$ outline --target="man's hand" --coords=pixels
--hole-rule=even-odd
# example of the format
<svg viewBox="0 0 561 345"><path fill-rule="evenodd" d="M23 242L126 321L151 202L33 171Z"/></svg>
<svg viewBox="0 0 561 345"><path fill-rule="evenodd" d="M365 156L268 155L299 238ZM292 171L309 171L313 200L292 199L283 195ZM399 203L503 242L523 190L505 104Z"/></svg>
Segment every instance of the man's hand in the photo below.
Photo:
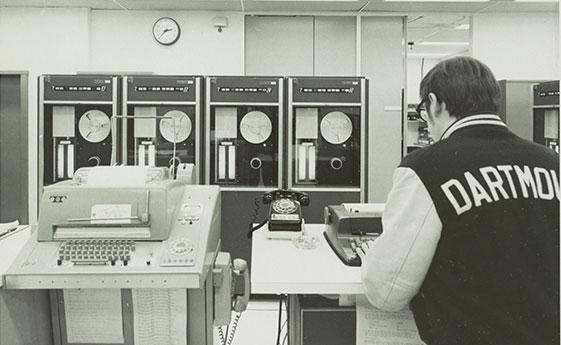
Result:
<svg viewBox="0 0 561 345"><path fill-rule="evenodd" d="M360 247L356 249L356 252L357 254L360 258L363 263L364 263L365 258L366 254L370 249L372 244L375 241L370 240L362 243Z"/></svg>

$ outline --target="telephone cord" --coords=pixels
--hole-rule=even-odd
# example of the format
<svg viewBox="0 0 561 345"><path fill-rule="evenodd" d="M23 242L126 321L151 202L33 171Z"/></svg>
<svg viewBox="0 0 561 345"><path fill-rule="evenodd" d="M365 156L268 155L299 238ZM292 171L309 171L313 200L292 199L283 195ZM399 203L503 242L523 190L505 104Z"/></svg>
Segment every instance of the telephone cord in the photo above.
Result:
<svg viewBox="0 0 561 345"><path fill-rule="evenodd" d="M282 315L282 309L284 296L281 293L279 301L279 306L278 323L277 334L276 345L280 345L281 343L280 344L281 337L280 339L282 329L281 325Z"/></svg>
<svg viewBox="0 0 561 345"><path fill-rule="evenodd" d="M287 325L288 321L288 305L287 298L284 299L285 309L287 312L286 320L285 321L282 328L281 329L281 333L284 326L285 325ZM286 343L288 335L288 326L285 335L281 344L284 345Z"/></svg>
<svg viewBox="0 0 561 345"><path fill-rule="evenodd" d="M222 325L221 327L218 327L218 332L220 340L220 344L222 345L226 345L226 339L224 335L223 329Z"/></svg>
<svg viewBox="0 0 561 345"><path fill-rule="evenodd" d="M236 314L232 323L232 326L228 335L228 341L226 345L231 345L233 341L238 324L241 316L241 312L240 312Z"/></svg>
<svg viewBox="0 0 561 345"><path fill-rule="evenodd" d="M261 222L255 226L253 226L257 218L260 206L260 201L262 198L262 196L256 196L254 200L254 207L252 216L251 220L249 224L249 230L247 236L248 238L252 238L252 236L253 232L257 230L263 226L267 223L267 219Z"/></svg>
<svg viewBox="0 0 561 345"><path fill-rule="evenodd" d="M229 324L227 326L225 332L223 326L219 327L218 326L218 330L219 340L221 345L231 345L233 341L237 327L238 327L239 321L241 317L241 312L238 312L234 317L233 321Z"/></svg>

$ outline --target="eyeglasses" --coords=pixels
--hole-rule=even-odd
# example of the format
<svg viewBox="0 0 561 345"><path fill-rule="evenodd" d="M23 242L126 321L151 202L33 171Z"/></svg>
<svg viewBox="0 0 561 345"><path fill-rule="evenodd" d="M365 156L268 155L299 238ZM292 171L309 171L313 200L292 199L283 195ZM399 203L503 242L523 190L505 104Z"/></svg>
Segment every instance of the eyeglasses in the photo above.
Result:
<svg viewBox="0 0 561 345"><path fill-rule="evenodd" d="M419 120L425 123L427 123L426 117L427 113L427 111L425 105L426 101L424 100L422 100L417 106L415 109L418 115Z"/></svg>

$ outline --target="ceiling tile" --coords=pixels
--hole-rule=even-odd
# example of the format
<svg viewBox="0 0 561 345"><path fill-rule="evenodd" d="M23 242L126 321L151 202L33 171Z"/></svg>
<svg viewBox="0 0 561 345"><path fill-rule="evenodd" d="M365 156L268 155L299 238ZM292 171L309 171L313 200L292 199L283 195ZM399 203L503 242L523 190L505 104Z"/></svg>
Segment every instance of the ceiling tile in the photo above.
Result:
<svg viewBox="0 0 561 345"><path fill-rule="evenodd" d="M476 2L472 3L456 2L422 2L424 3L416 2L372 2L364 9L367 11L376 11L410 13L474 13L486 7L490 3L486 2Z"/></svg>
<svg viewBox="0 0 561 345"><path fill-rule="evenodd" d="M217 1L213 0L203 1L179 0L160 0L156 1L152 0L117 0L129 10L203 10L214 11L212 10L221 11L241 11L241 4L239 0L225 0Z"/></svg>
<svg viewBox="0 0 561 345"><path fill-rule="evenodd" d="M117 3L111 0L0 0L0 7L36 7L40 8L47 7L74 8L81 8L104 9L122 9Z"/></svg>
<svg viewBox="0 0 561 345"><path fill-rule="evenodd" d="M559 12L559 2L529 2L507 1L497 1L483 11L482 13L513 13L520 12Z"/></svg>
<svg viewBox="0 0 561 345"><path fill-rule="evenodd" d="M297 12L320 11L357 11L363 7L367 2L366 0L362 1L349 1L351 0L343 1L329 1L331 0L323 1L260 1L244 0L244 7L246 11L259 12Z"/></svg>

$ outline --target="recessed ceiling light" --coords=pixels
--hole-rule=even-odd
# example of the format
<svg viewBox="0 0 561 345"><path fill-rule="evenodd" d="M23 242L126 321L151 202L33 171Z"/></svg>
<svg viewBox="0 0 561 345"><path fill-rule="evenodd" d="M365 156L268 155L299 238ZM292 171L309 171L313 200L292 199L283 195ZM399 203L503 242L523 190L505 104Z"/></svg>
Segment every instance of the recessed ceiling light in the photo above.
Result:
<svg viewBox="0 0 561 345"><path fill-rule="evenodd" d="M453 41L448 42L444 41L440 42L436 41L421 41L423 42L416 43L416 45L421 46L469 46L469 42L451 42Z"/></svg>
<svg viewBox="0 0 561 345"><path fill-rule="evenodd" d="M460 2L467 3L474 2L472 3L481 2L488 2L491 0L384 0L387 2Z"/></svg>
<svg viewBox="0 0 561 345"><path fill-rule="evenodd" d="M411 53L406 55L409 58L442 58L452 55L448 53Z"/></svg>
<svg viewBox="0 0 561 345"><path fill-rule="evenodd" d="M465 23L466 24L461 24L456 26L454 29L459 30L469 30L470 26L469 24Z"/></svg>

